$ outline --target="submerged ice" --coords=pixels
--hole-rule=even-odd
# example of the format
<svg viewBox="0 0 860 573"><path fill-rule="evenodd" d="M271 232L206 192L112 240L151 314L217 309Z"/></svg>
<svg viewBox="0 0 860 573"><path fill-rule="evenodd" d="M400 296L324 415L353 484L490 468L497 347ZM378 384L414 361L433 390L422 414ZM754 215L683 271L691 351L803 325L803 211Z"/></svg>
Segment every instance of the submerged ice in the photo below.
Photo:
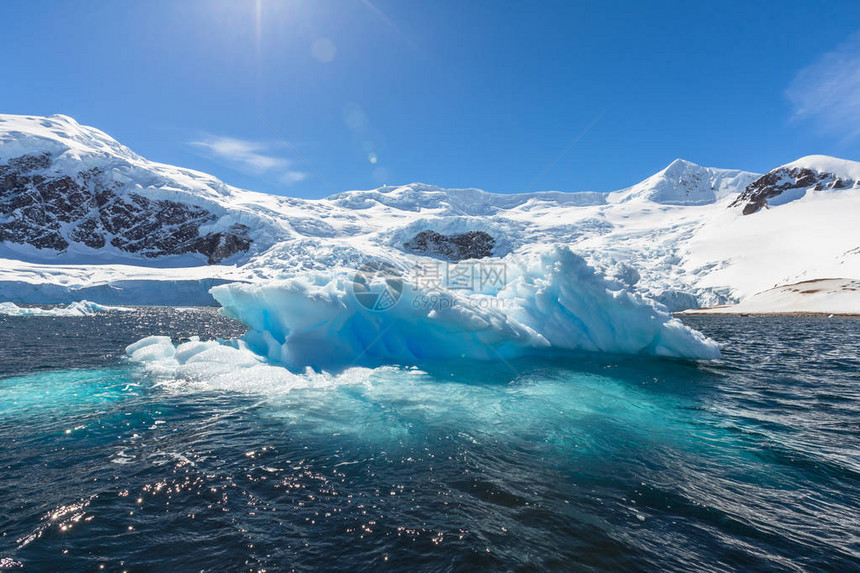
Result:
<svg viewBox="0 0 860 573"><path fill-rule="evenodd" d="M288 387L297 384L293 373L341 371L353 366L388 364L413 365L428 361L459 359L493 361L576 352L592 352L699 359L719 358L718 344L687 327L657 305L627 291L624 282L603 278L566 247L555 247L536 252L516 253L493 261L504 266L506 285L498 291L450 289L440 285L428 290L409 280L407 267L417 259L387 259L383 268L399 269L358 280L356 270L343 267L328 273L307 273L268 283L219 285L210 290L226 315L241 321L250 329L240 340L222 343L193 341L176 347L167 338L147 339L127 349L133 359L190 379L218 377L217 372L241 371L262 378L280 377ZM363 296L374 292L389 296L374 306Z"/></svg>
<svg viewBox="0 0 860 573"><path fill-rule="evenodd" d="M127 347L126 352L132 361L144 364L148 372L161 380L161 384L169 386L173 383L190 384L201 389L248 392L257 392L268 395L291 391L297 388L327 387L347 383L359 383L364 382L371 371L365 368L352 368L343 373L336 375L315 372L309 368L297 373L282 367L268 363L266 359L250 350L242 341L201 341L197 336L175 346L168 336L149 336Z"/></svg>

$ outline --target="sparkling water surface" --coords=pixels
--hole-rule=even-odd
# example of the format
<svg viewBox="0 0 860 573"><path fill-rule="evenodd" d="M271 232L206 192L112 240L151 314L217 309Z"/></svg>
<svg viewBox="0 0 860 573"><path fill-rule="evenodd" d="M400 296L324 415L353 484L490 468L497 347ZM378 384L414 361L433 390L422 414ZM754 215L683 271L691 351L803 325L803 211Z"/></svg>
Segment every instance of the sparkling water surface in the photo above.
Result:
<svg viewBox="0 0 860 573"><path fill-rule="evenodd" d="M711 571L860 571L860 320L692 317L684 321L724 344L724 360L706 364L609 356L490 364L465 362L356 369L291 392L266 380L242 380L229 386L156 378L124 359L123 346L150 334L231 338L242 334L242 325L218 316L213 309L142 308L134 312L75 318L4 317L0 326L0 568L40 571L478 570Z"/></svg>

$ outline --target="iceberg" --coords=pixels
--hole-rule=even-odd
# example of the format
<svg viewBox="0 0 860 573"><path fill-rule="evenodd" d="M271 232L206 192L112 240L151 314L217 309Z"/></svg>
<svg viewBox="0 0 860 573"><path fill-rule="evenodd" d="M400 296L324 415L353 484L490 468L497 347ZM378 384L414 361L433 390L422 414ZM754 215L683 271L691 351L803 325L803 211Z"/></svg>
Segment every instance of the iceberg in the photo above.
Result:
<svg viewBox="0 0 860 573"><path fill-rule="evenodd" d="M384 261L375 268L387 270L369 277L346 267L327 273L306 273L281 280L255 284L235 283L213 287L210 292L222 306L222 313L243 322L250 330L239 340L226 344L202 343L215 361L245 363L253 356L245 366L279 365L293 372L343 370L353 366L386 364L413 365L426 361L462 358L494 361L573 352L595 352L710 360L720 356L718 344L682 324L658 306L627 291L625 284L603 278L567 247L555 247L539 252L513 254L479 263L500 265L506 275L506 285L496 292L465 291L448 288L424 289L406 278L408 259ZM133 345L127 352L138 362L173 360L180 366L190 362L190 346L179 350L160 338L157 346L147 351ZM203 346L195 346L195 363L203 358ZM378 300L372 305L367 296L378 292Z"/></svg>
<svg viewBox="0 0 860 573"><path fill-rule="evenodd" d="M11 302L0 302L0 315L11 316L24 316L28 317L37 316L43 317L47 316L54 317L76 317L87 316L103 312L124 312L133 311L134 309L126 307L112 306L108 306L85 300L74 302L63 308L58 308L46 309L38 307L21 307Z"/></svg>

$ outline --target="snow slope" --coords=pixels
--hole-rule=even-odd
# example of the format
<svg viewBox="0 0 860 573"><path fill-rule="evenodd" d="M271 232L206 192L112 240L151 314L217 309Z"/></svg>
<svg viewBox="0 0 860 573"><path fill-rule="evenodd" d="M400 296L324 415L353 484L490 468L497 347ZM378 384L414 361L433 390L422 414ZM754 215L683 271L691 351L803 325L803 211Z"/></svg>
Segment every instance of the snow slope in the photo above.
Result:
<svg viewBox="0 0 860 573"><path fill-rule="evenodd" d="M735 305L721 306L685 311L681 314L764 314L768 315L789 314L816 314L860 316L860 280L842 279L817 279L778 287L759 293Z"/></svg>
<svg viewBox="0 0 860 573"><path fill-rule="evenodd" d="M697 284L704 289L720 288L730 284L733 300L743 300L761 291L802 281L835 277L860 278L860 176L860 163L823 156L809 156L775 169L748 187L743 194L734 200L731 207L718 213L691 237L683 267L688 273L709 265L715 266L697 280ZM741 214L746 210L744 201L760 201L764 196L764 207L748 215Z"/></svg>

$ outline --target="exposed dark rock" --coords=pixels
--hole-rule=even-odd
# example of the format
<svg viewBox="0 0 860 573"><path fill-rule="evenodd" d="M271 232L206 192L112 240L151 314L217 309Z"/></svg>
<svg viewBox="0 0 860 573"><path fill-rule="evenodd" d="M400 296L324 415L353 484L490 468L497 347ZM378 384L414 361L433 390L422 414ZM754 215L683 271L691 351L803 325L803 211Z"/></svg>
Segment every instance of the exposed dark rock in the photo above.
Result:
<svg viewBox="0 0 860 573"><path fill-rule="evenodd" d="M816 190L828 189L837 189L854 186L855 182L849 179L842 179L831 173L813 171L805 168L795 168L791 169L779 168L764 175L752 183L731 203L730 207L743 206L742 214L747 215L752 214L768 206L768 199L773 199L788 191L795 189L807 189L812 187Z"/></svg>
<svg viewBox="0 0 860 573"><path fill-rule="evenodd" d="M95 249L104 248L108 243L117 249L149 258L180 254L197 253L206 256L209 263L213 264L250 248L251 242L246 225L235 225L227 231L199 235L199 227L217 220L215 215L204 208L175 201L150 199L138 193L120 194L118 184L98 169L60 174L47 171L53 161L50 154L42 153L13 158L0 167L0 240L31 245L41 249L64 251L74 242Z"/></svg>
<svg viewBox="0 0 860 573"><path fill-rule="evenodd" d="M478 258L484 258L492 256L493 249L495 245L495 239L487 233L482 231L471 231L463 234L453 235L444 235L430 230L420 232L410 240L404 243L404 248L415 253L439 257L453 261Z"/></svg>
<svg viewBox="0 0 860 573"><path fill-rule="evenodd" d="M82 242L88 247L96 249L102 248L107 244L104 236L99 227L99 221L95 218L87 218L80 223L77 227L70 232L70 237L73 241Z"/></svg>
<svg viewBox="0 0 860 573"><path fill-rule="evenodd" d="M232 226L229 233L219 233L209 234L199 239L197 243L197 251L207 256L210 264L217 263L239 252L247 251L250 247L251 241L247 236L249 229L246 225L237 224Z"/></svg>
<svg viewBox="0 0 860 573"><path fill-rule="evenodd" d="M8 162L8 166L11 170L20 172L33 171L39 169L46 169L50 164L52 159L50 153L40 153L36 154L26 155L10 159Z"/></svg>

